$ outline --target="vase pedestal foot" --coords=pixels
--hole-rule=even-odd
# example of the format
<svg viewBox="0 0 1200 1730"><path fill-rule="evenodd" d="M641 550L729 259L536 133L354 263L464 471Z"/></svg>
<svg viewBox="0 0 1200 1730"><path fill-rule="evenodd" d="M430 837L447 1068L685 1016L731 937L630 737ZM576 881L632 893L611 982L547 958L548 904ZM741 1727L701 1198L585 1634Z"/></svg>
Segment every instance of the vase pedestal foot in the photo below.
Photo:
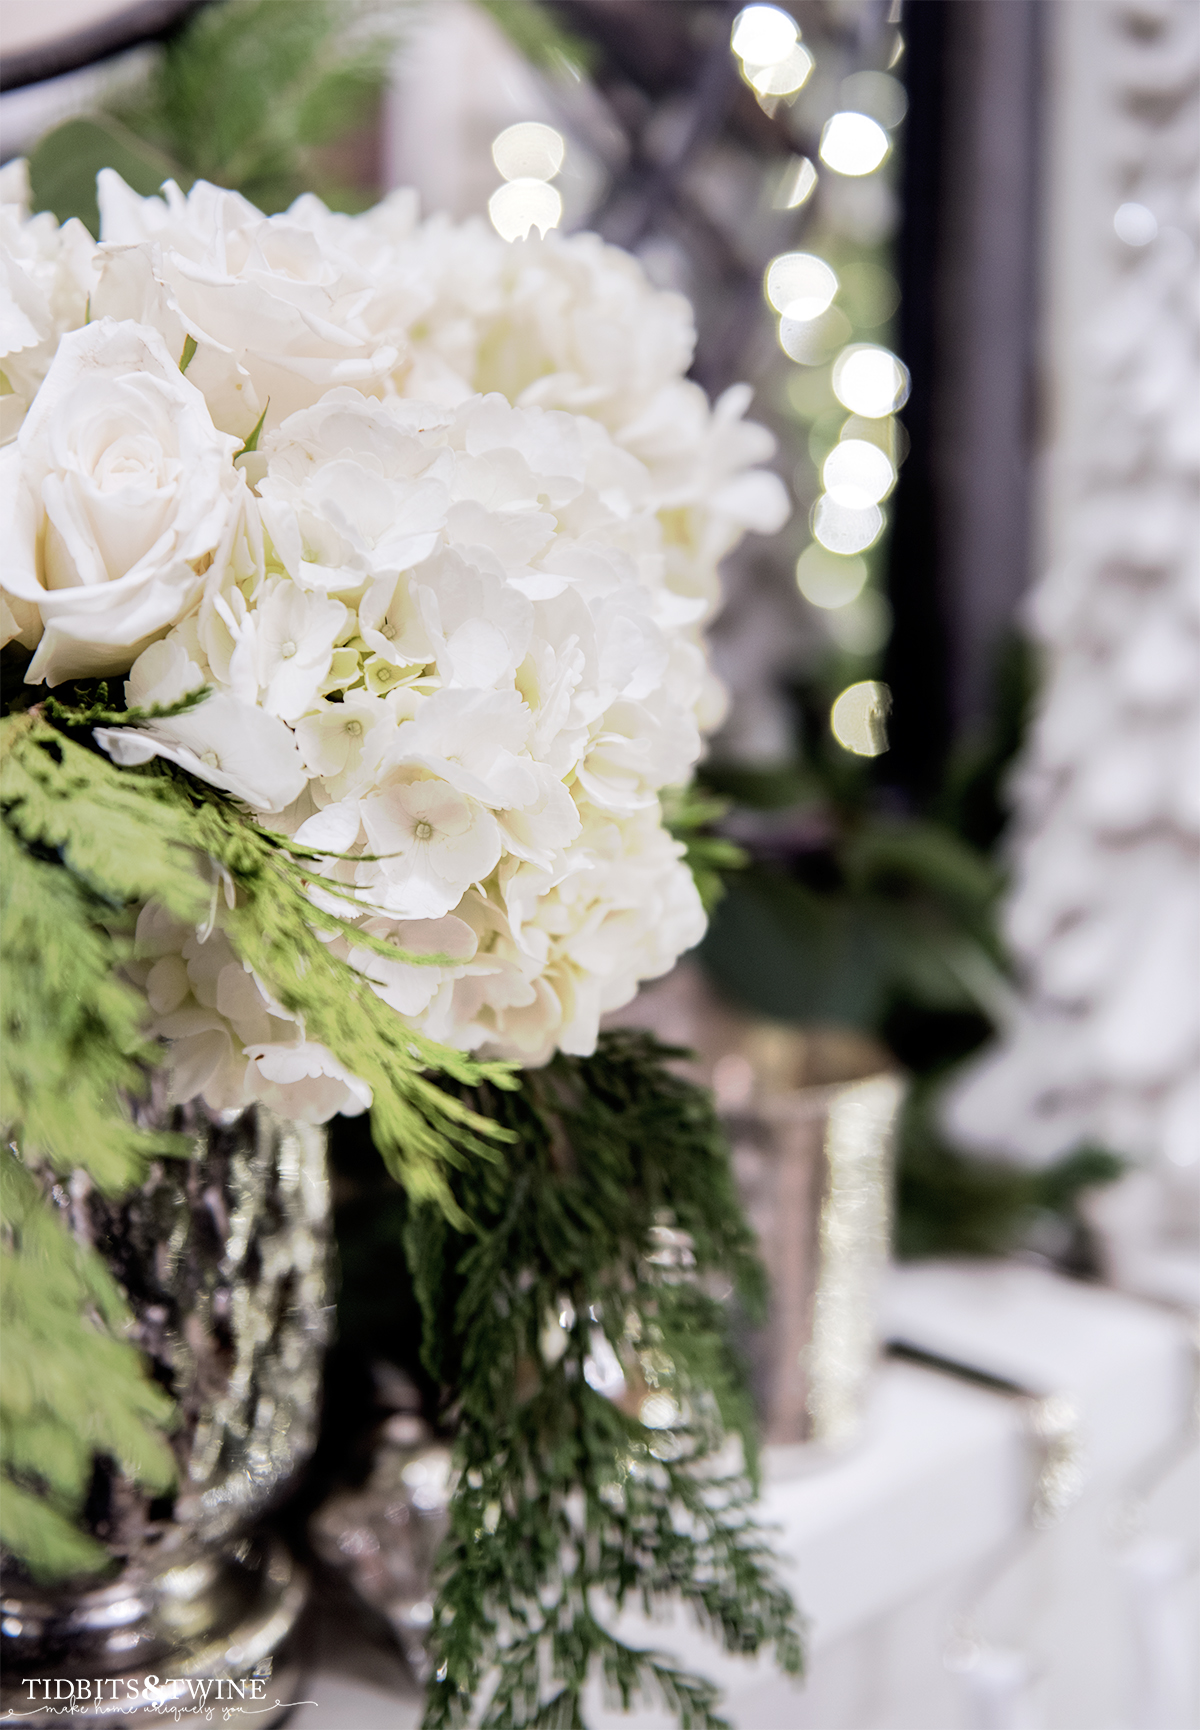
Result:
<svg viewBox="0 0 1200 1730"><path fill-rule="evenodd" d="M234 1545L180 1559L155 1570L129 1569L115 1581L81 1592L5 1592L0 1637L5 1654L0 1719L38 1730L69 1722L88 1726L88 1730L148 1730L211 1721L218 1711L233 1720L240 1716L266 1730L296 1701L303 1668L291 1637L307 1598L308 1578L277 1537L261 1535Z"/></svg>

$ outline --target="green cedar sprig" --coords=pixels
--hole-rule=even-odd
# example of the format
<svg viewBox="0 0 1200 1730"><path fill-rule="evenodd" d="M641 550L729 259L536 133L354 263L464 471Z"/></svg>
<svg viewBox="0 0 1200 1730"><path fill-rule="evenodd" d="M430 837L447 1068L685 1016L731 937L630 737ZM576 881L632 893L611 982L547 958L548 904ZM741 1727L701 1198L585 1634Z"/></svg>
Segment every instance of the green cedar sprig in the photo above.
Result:
<svg viewBox="0 0 1200 1730"><path fill-rule="evenodd" d="M657 1653L624 1644L605 1624L601 1605L680 1597L730 1651L752 1653L771 1645L785 1670L798 1671L801 1653L794 1606L773 1575L773 1556L751 1517L754 1457L750 1408L726 1334L726 1313L709 1284L736 1285L750 1311L763 1300L763 1275L735 1192L728 1152L707 1095L662 1067L669 1053L644 1034L608 1033L591 1059L557 1057L543 1070L526 1073L519 1093L476 1095L516 1137L503 1163L466 1166L451 1176L455 1200L474 1228L463 1232L430 1205L409 1210L406 1256L423 1314L424 1365L452 1393L460 1475L444 1550L431 1640L434 1669L424 1730L460 1730L487 1692L483 1730L532 1725L582 1727L582 1689L595 1669L625 1706L640 1698L665 1704L686 1730L718 1730L716 1690ZM620 1406L588 1385L588 1363L600 1329L621 1356L632 1393ZM691 1238L694 1266L673 1272L653 1262L654 1227L668 1220ZM646 1429L637 1416L651 1388L675 1404L670 1429ZM539 1343L548 1315L568 1316L566 1347L557 1362L548 1362ZM743 1435L748 1471L721 1452L731 1431Z"/></svg>
<svg viewBox="0 0 1200 1730"><path fill-rule="evenodd" d="M487 1077L495 1087L514 1086L511 1065L481 1063L404 1026L360 973L332 953L324 937L351 932L348 922L315 905L308 892L316 876L310 854L252 823L233 803L161 764L123 771L30 712L0 722L0 801L6 825L26 848L54 849L71 875L115 912L153 900L186 922L217 918L239 957L253 969L273 996L373 1090L372 1133L389 1169L415 1196L454 1209L444 1168L471 1156L493 1157L504 1133L430 1079L434 1071L469 1086ZM355 931L354 942L418 964L438 961L376 944ZM35 1054L23 1102L31 1103L48 1054ZM78 1164L69 1133L44 1150ZM13 979L13 1001L23 1003L23 991ZM41 991L57 989L50 975Z"/></svg>
<svg viewBox="0 0 1200 1730"><path fill-rule="evenodd" d="M99 691L96 703L77 711L62 706L17 710L0 722L0 925L4 978L0 1047L0 1119L8 1145L0 1156L0 1309L6 1356L0 1432L4 1463L0 1540L36 1577L50 1579L103 1566L107 1553L73 1524L85 1498L95 1452L110 1454L131 1478L159 1489L171 1481L173 1466L161 1432L170 1425L172 1405L146 1378L139 1355L124 1339L131 1317L96 1253L75 1243L34 1179L37 1166L65 1175L79 1168L104 1194L119 1195L139 1180L149 1157L186 1154L186 1139L137 1127L126 1108L163 1052L143 1035L144 1001L119 972L133 954L133 914L148 900L197 926L219 917L232 945L276 997L374 1089L373 1132L392 1172L418 1196L458 1213L443 1172L456 1161L493 1157L506 1132L432 1079L439 1069L464 1084L514 1085L507 1065L483 1065L405 1029L355 970L333 955L323 938L352 928L308 898L315 871L310 854L256 827L234 804L159 764L124 771L61 729L107 717ZM359 947L378 946L355 932Z"/></svg>

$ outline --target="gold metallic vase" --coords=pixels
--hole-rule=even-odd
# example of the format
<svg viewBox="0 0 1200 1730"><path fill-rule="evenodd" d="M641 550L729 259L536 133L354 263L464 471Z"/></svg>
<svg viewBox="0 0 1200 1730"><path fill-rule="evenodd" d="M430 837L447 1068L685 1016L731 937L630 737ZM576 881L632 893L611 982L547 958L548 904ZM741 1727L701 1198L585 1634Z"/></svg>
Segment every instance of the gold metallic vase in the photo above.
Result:
<svg viewBox="0 0 1200 1730"><path fill-rule="evenodd" d="M84 1519L113 1556L113 1572L101 1579L48 1590L31 1585L16 1565L6 1566L0 1638L4 1667L0 1712L36 1729L69 1717L94 1727L185 1723L201 1697L212 1711L241 1706L266 1726L297 1696L289 1639L306 1598L306 1580L279 1540L257 1529L262 1516L281 1499L315 1444L324 1351L328 1335L328 1204L324 1130L280 1120L261 1106L219 1120L194 1103L173 1112L169 1125L195 1137L193 1158L155 1163L141 1188L115 1204L99 1196L82 1173L49 1188L76 1239L97 1249L126 1292L135 1321L133 1337L178 1403L179 1424L171 1439L180 1470L174 1496L154 1501L98 1459Z"/></svg>
<svg viewBox="0 0 1200 1730"><path fill-rule="evenodd" d="M731 1140L736 1180L770 1278L770 1306L765 1326L739 1330L766 1442L799 1445L795 1465L816 1464L850 1446L861 1434L879 1349L877 1322L879 1290L889 1255L892 1187L892 1144L905 1086L882 1046L849 1029L793 1027L752 1017L718 997L697 967L685 961L613 1020L649 1028L665 1041L696 1054L686 1069L711 1088Z"/></svg>
<svg viewBox="0 0 1200 1730"><path fill-rule="evenodd" d="M766 1441L777 1444L808 1444L816 1457L844 1450L860 1435L879 1349L877 1318L880 1285L889 1256L893 1134L904 1086L897 1075L878 1071L855 1080L777 1090L758 1085L743 1107L727 1111L739 1188L771 1279L770 1309L765 1326L747 1333L744 1340Z"/></svg>

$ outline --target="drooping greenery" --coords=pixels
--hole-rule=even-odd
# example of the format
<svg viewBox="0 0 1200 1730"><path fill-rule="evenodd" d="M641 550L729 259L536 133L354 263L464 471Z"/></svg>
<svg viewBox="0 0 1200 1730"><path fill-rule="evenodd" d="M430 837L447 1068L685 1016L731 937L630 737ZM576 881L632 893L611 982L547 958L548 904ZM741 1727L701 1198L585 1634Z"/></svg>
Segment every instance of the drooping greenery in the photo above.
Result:
<svg viewBox="0 0 1200 1730"><path fill-rule="evenodd" d="M30 1168L83 1169L110 1195L135 1182L150 1155L184 1151L176 1141L137 1130L123 1105L159 1054L143 1037L139 997L121 980L120 964L134 953L132 912L151 899L192 924L216 921L271 994L374 1090L371 1132L405 1199L398 1279L409 1282L422 1315L425 1373L448 1391L462 1466L433 1633L441 1666L427 1706L430 1730L452 1730L485 1691L490 1730L529 1724L581 1725L582 1686L597 1667L617 1696L665 1701L686 1730L717 1730L716 1690L658 1653L628 1647L606 1627L603 1603L681 1596L733 1652L773 1645L785 1668L800 1666L795 1612L751 1517L754 1453L751 1417L711 1281L737 1285L748 1308L762 1302L762 1282L709 1096L663 1069L664 1053L643 1035L608 1035L592 1060L562 1058L525 1076L438 1047L404 1026L321 937L350 927L311 898L313 855L251 822L234 803L162 762L120 770L91 746L90 727L146 718L108 706L108 691L94 687L73 707L51 697L0 721L0 843L4 850L5 1001L0 1113L14 1141L0 1175L6 1382L0 1412L5 1455L4 1542L39 1578L100 1567L106 1552L76 1526L96 1452L152 1488L170 1482L169 1405L122 1337L130 1317L97 1256L72 1240ZM616 1353L624 1364L624 1396L609 1398Z"/></svg>
<svg viewBox="0 0 1200 1730"><path fill-rule="evenodd" d="M751 1520L754 1450L749 1406L726 1335L726 1308L714 1293L736 1286L750 1310L763 1300L763 1277L737 1197L727 1151L708 1095L662 1067L668 1053L643 1033L607 1033L592 1059L557 1057L513 1093L477 1092L472 1098L514 1134L504 1162L464 1165L450 1180L466 1230L428 1204L407 1209L406 1258L422 1313L424 1368L448 1393L462 1476L452 1506L432 1633L434 1676L426 1708L425 1730L457 1730L487 1696L481 1724L492 1730L530 1725L582 1727L582 1688L596 1671L626 1707L638 1697L667 1705L686 1730L717 1730L716 1690L655 1652L631 1647L611 1632L612 1612L624 1603L680 1597L730 1651L750 1653L771 1645L785 1670L800 1669L795 1608L774 1577L773 1556ZM611 1386L615 1361L623 1368L624 1389ZM729 1438L741 1437L748 1469Z"/></svg>
<svg viewBox="0 0 1200 1730"><path fill-rule="evenodd" d="M0 1253L5 1351L0 1433L4 1451L3 1542L36 1576L51 1577L101 1565L105 1552L70 1523L85 1496L95 1452L110 1453L131 1477L155 1487L171 1479L170 1457L160 1433L172 1410L123 1338L130 1316L95 1252L76 1245L47 1201L33 1173L83 1171L105 1194L118 1195L138 1181L150 1156L186 1152L184 1139L139 1130L126 1109L161 1054L141 1031L145 1004L119 973L133 951L132 915L151 900L193 925L218 920L236 951L284 1006L374 1089L373 1133L388 1167L416 1196L459 1215L445 1173L455 1162L492 1157L506 1131L437 1085L439 1072L465 1084L514 1085L508 1066L479 1064L404 1028L355 970L333 956L322 937L346 927L336 914L318 910L306 892L313 878L310 856L256 826L235 804L162 764L122 771L88 745L91 723L137 720L136 711L108 711L102 688L81 710L51 700L0 720L0 940L4 987L0 1073L0 1120L5 1130Z"/></svg>
<svg viewBox="0 0 1200 1730"><path fill-rule="evenodd" d="M471 1085L486 1074L496 1086L513 1086L511 1065L478 1063L404 1026L357 971L333 954L320 936L351 932L350 922L313 904L308 888L320 882L311 853L257 826L234 803L160 762L137 771L121 770L32 711L0 722L0 803L8 829L28 848L56 849L70 876L115 912L153 900L181 919L196 922L207 911L275 998L373 1090L372 1130L384 1160L412 1193L454 1210L444 1168L471 1155L489 1156L502 1133L428 1078L432 1070ZM5 1066L24 1064L25 1083L16 1087L4 1118L29 1124L35 1111L62 1110L62 1121L37 1146L51 1157L75 1164L73 1107L41 1104L49 1052L36 1042L39 1028L52 1030L59 986L48 968L35 978L35 955L18 948L10 961L11 1005ZM417 965L437 964L446 957L410 954L354 933L355 942ZM59 945L84 940L86 925L60 926ZM26 1006L50 998L40 1022ZM110 936L110 960L120 960L123 951ZM77 1056L92 1050L91 1029Z"/></svg>

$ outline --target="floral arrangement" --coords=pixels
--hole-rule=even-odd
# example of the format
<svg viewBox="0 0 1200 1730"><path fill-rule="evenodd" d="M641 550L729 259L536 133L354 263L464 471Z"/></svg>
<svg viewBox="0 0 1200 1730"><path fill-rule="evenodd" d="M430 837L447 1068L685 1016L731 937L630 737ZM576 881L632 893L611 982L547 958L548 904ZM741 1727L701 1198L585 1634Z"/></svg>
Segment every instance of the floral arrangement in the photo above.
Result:
<svg viewBox="0 0 1200 1730"><path fill-rule="evenodd" d="M165 1053L172 1097L223 1112L259 1103L313 1123L365 1114L391 1177L396 1274L425 1318L422 1361L452 1398L461 1474L440 1578L428 1723L461 1725L498 1666L488 1724L527 1722L542 1709L575 1713L593 1659L624 1700L648 1691L693 1725L718 1726L712 1688L604 1631L589 1596L681 1593L733 1651L773 1644L785 1665L800 1663L791 1604L749 1519L750 1481L726 1443L748 1421L709 1274L753 1294L758 1276L710 1100L665 1071L651 1040L600 1034L600 1021L701 938L706 918L685 845L667 820L722 709L701 633L719 598L718 562L746 530L778 528L788 504L741 386L713 405L685 376L694 337L687 303L652 287L634 259L588 235L506 244L478 222L423 221L405 191L357 217L335 214L309 194L275 217L206 182L143 198L109 170L98 177L101 235L29 210L21 164L0 173L3 562L0 620L12 690L0 729L6 940L14 984L0 1068L10 1358L4 1542L40 1578L79 1572L103 1559L77 1526L94 1448L146 1483L168 1482L165 1400L139 1377L113 1282L78 1254L37 1191L37 1169L74 1170L117 1194L170 1139L129 1121L120 1101ZM599 1339L660 1392L665 1438L592 1385ZM662 1275L654 1235L679 1226L694 1276ZM75 1363L71 1401L43 1363Z"/></svg>
<svg viewBox="0 0 1200 1730"><path fill-rule="evenodd" d="M508 246L479 223L418 222L413 195L401 191L361 217L334 215L310 195L276 218L209 184L142 199L109 170L100 175L101 245L93 247L79 224L24 218L12 168L4 212L9 275L25 324L6 340L15 438L0 458L13 535L2 579L7 635L34 651L26 677L33 684L125 675L129 707L166 710L205 688L205 702L142 726L98 729L97 741L124 767L162 756L240 801L262 823L315 851L366 935L439 962L418 966L337 940L395 1011L445 1044L527 1064L594 1049L599 1021L700 938L704 915L690 874L661 819L660 790L686 782L722 703L698 631L717 601L717 562L747 527L774 529L787 509L778 479L748 466L770 453L770 435L741 419L748 392L733 390L714 408L683 376L694 339L686 302L650 287L634 260L588 235ZM266 996L219 939L205 943L151 906L139 932L154 1033L173 1042L177 1094L224 1108L262 1099L310 1120L365 1108L370 1095Z"/></svg>

